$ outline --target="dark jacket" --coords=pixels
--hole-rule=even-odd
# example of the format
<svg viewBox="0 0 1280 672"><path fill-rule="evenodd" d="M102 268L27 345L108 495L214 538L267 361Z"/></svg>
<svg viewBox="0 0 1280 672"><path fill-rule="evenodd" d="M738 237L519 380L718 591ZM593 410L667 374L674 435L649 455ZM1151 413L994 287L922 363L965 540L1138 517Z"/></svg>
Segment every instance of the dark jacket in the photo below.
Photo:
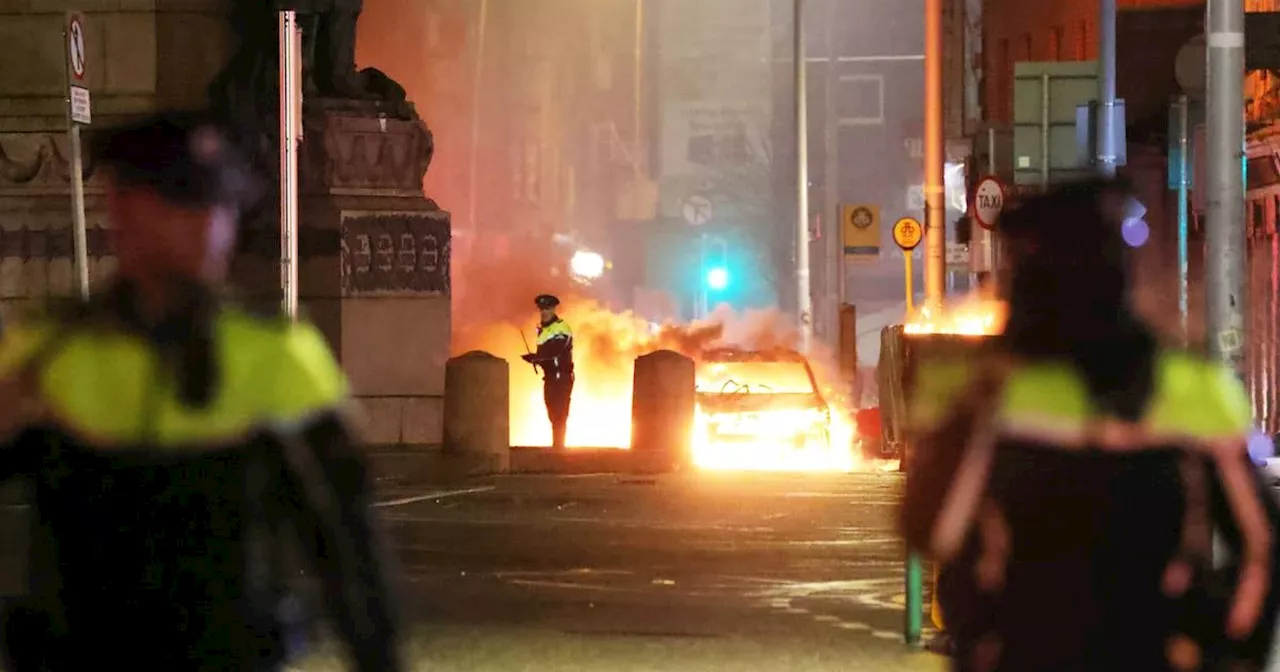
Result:
<svg viewBox="0 0 1280 672"><path fill-rule="evenodd" d="M1245 670L1262 670L1270 654L1277 614L1277 506L1246 454L1252 412L1244 389L1231 373L1187 353L1160 350L1154 361L1154 385L1141 417L1130 423L1097 413L1083 376L1069 361L1003 359L923 362L912 403L913 447L918 457L909 476L902 521L909 545L944 564L937 588L944 619L956 645L955 670L1096 672L1176 670L1170 656L1198 660L1189 670L1211 670L1230 662ZM1231 552L1224 568L1212 568L1212 531L1217 529Z"/></svg>
<svg viewBox="0 0 1280 672"><path fill-rule="evenodd" d="M348 393L346 381L316 328L279 317L257 316L204 296L156 327L143 326L128 287L120 286L86 305L15 324L0 344L0 393L7 403L0 419L0 479L17 476L32 484L34 514L30 593L5 623L10 669L85 669L118 662L134 669L198 670L269 669L285 657L285 629L279 609L288 591L283 550L294 544L318 577L326 608L361 670L395 670L397 626L390 603L384 544L371 519L371 484L342 412Z"/></svg>

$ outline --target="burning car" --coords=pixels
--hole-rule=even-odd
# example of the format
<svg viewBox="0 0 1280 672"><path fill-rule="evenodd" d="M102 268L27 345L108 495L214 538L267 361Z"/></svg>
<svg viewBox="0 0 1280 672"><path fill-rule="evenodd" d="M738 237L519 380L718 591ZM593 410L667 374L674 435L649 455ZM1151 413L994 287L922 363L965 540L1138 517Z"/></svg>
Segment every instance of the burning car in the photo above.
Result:
<svg viewBox="0 0 1280 672"><path fill-rule="evenodd" d="M694 463L705 468L780 471L814 470L852 470L853 458L851 447L832 440L832 413L807 359L795 351L780 351L768 353L723 349L703 353L698 365L696 392L697 419L694 446Z"/></svg>

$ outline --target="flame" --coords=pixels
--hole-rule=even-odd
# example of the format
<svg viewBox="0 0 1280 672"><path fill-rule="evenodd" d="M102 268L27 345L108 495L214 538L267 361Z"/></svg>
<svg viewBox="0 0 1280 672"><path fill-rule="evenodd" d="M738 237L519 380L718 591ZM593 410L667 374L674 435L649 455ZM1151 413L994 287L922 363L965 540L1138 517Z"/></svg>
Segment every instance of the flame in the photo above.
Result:
<svg viewBox="0 0 1280 672"><path fill-rule="evenodd" d="M959 303L946 308L941 311L936 311L926 304L907 318L903 331L908 334L946 334L976 336L998 334L1002 332L1007 318L1007 304L999 300L975 294L967 297Z"/></svg>
<svg viewBox="0 0 1280 672"><path fill-rule="evenodd" d="M745 363L701 362L698 368L696 388L705 401L697 406L693 442L693 464L701 469L776 472L853 471L859 463L851 414L843 399L820 381L811 378L800 361L766 361ZM815 390L820 393L828 407L822 409L812 404ZM727 396L730 403L713 405L707 397ZM795 399L799 404L773 401Z"/></svg>
<svg viewBox="0 0 1280 672"><path fill-rule="evenodd" d="M565 301L561 314L575 333L575 383L566 440L567 448L602 448L625 449L630 448L633 371L635 358L662 348L676 351L695 359L698 391L720 390L724 386L726 368L717 362L705 362L704 354L713 348L733 346L765 353L792 348L796 336L774 310L734 314L726 310L716 311L708 321L684 325L654 325L630 313L614 313L591 301L577 300ZM765 392L796 393L816 386L827 406L826 413L811 409L761 407L748 419L754 428L737 427L740 434L731 442L717 440L710 430L727 420L729 414L696 408L692 440L694 465L707 470L766 471L851 471L860 466L850 403L839 391L826 357L811 358L812 379L801 365L772 367L767 356L750 374L753 395ZM518 357L535 344L533 319L526 325L496 322L469 330L455 341L455 353L480 349L510 361L510 400L511 446L544 447L552 443L539 375ZM825 434L810 429L825 425Z"/></svg>

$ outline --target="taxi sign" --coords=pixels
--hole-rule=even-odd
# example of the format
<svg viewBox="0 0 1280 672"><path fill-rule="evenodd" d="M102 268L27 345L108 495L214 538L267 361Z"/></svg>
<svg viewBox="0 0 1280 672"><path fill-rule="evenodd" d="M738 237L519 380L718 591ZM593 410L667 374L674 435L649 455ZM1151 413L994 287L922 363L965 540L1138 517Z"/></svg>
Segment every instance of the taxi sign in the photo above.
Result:
<svg viewBox="0 0 1280 672"><path fill-rule="evenodd" d="M985 229L994 230L999 217L1005 206L1005 188L1002 182L996 176L989 176L982 179L978 184L975 190L974 215L978 224Z"/></svg>
<svg viewBox="0 0 1280 672"><path fill-rule="evenodd" d="M898 220L894 225L892 232L893 238L896 244L904 251L912 251L919 245L923 238L923 228L919 222L912 218L907 217Z"/></svg>

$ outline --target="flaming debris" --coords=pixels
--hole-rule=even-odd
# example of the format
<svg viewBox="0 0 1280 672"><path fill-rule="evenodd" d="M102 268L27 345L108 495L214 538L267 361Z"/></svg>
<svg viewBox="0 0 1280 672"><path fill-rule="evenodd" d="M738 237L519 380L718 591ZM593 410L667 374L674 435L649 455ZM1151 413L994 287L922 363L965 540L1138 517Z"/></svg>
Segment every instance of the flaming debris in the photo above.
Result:
<svg viewBox="0 0 1280 672"><path fill-rule="evenodd" d="M687 325L653 325L629 313L612 313L591 300L565 300L562 315L575 330L576 381L566 444L571 448L629 448L631 436L631 406L634 358L662 348L679 352L696 360L699 405L695 417L694 464L707 469L790 471L850 471L857 465L851 405L822 357L807 360L795 353L796 334L775 311L759 311L735 315L726 310L717 311L709 321ZM521 329L531 341L534 327L532 318L524 326L511 322L493 323L472 329L455 339L455 352L483 349L511 362L511 446L549 446L550 430L543 401L540 376L518 359L524 351ZM719 361L728 345L748 361Z"/></svg>
<svg viewBox="0 0 1280 672"><path fill-rule="evenodd" d="M909 316L904 325L904 331L908 334L947 334L977 336L1002 333L1007 317L1007 305L1002 301L974 294L952 306L944 308L941 312L933 311L927 306L922 307Z"/></svg>

